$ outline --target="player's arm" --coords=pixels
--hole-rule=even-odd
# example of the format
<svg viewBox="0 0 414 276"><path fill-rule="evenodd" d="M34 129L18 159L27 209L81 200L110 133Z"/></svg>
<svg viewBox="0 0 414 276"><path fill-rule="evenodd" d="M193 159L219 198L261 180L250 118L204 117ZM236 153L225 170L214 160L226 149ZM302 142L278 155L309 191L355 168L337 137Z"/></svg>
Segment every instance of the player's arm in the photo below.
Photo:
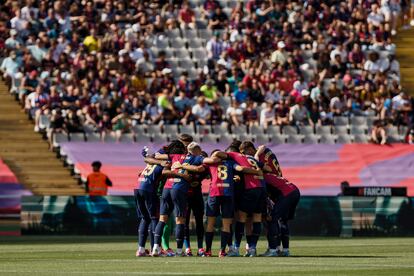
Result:
<svg viewBox="0 0 414 276"><path fill-rule="evenodd" d="M228 158L228 154L224 152L220 151L216 151L218 152L214 152L212 156L212 157L216 157L222 159L226 159Z"/></svg>
<svg viewBox="0 0 414 276"><path fill-rule="evenodd" d="M212 157L207 157L203 159L203 164L210 165L218 163L222 161L222 159L218 157L216 157L215 158L214 153Z"/></svg>
<svg viewBox="0 0 414 276"><path fill-rule="evenodd" d="M155 159L160 160L168 160L169 158L168 154L161 154L157 152L156 154L155 152Z"/></svg>
<svg viewBox="0 0 414 276"><path fill-rule="evenodd" d="M271 167L265 164L262 168L263 172L267 173L271 173L272 171Z"/></svg>
<svg viewBox="0 0 414 276"><path fill-rule="evenodd" d="M178 169L183 169L191 172L195 172L200 173L205 171L205 167L202 165L196 165L182 164L176 163L172 165L172 168L173 170Z"/></svg>
<svg viewBox="0 0 414 276"><path fill-rule="evenodd" d="M190 175L186 174L184 174L172 171L168 169L164 169L162 172L162 175L168 178L177 178L175 177L181 178L189 182L191 181L191 179Z"/></svg>
<svg viewBox="0 0 414 276"><path fill-rule="evenodd" d="M258 169L251 168L238 165L236 165L235 168L236 171L241 172L245 174L262 175L263 175L263 174L262 170Z"/></svg>
<svg viewBox="0 0 414 276"><path fill-rule="evenodd" d="M113 186L111 179L110 181L109 177L106 177L106 184L107 186L112 187L112 184Z"/></svg>
<svg viewBox="0 0 414 276"><path fill-rule="evenodd" d="M262 145L261 144L258 148L254 157L256 160L259 160L259 156L264 153L264 152L266 148L266 146Z"/></svg>
<svg viewBox="0 0 414 276"><path fill-rule="evenodd" d="M145 157L144 160L145 163L152 165L160 165L165 167L166 165L167 167L167 163L168 157L167 160L154 158L152 157Z"/></svg>

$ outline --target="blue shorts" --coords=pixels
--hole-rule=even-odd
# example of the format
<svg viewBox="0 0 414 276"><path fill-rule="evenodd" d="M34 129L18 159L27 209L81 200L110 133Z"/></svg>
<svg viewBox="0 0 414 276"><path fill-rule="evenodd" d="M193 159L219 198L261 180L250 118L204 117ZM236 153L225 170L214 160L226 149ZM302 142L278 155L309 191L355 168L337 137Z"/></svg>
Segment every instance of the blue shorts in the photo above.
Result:
<svg viewBox="0 0 414 276"><path fill-rule="evenodd" d="M217 196L211 197L209 196L207 201L206 208L206 215L210 217L216 217L220 215L224 218L233 218L234 216L234 201L233 197L229 196Z"/></svg>
<svg viewBox="0 0 414 276"><path fill-rule="evenodd" d="M181 191L177 189L163 189L161 200L160 215L167 215L169 216L172 212L174 209L175 216L178 217L184 217L186 216L187 206L187 193Z"/></svg>
<svg viewBox="0 0 414 276"><path fill-rule="evenodd" d="M240 200L239 207L238 205L239 210L248 214L257 214L265 212L266 202L266 193L264 188L253 188L255 189L250 189L244 190Z"/></svg>
<svg viewBox="0 0 414 276"><path fill-rule="evenodd" d="M271 216L272 217L272 221L277 221L279 220L286 221L290 220L294 218L297 205L300 199L300 194L299 190L295 190L297 191L293 191L287 195L278 197L273 208Z"/></svg>
<svg viewBox="0 0 414 276"><path fill-rule="evenodd" d="M155 193L143 190L135 189L134 192L135 201L138 218L151 219L155 219L158 217L159 201Z"/></svg>

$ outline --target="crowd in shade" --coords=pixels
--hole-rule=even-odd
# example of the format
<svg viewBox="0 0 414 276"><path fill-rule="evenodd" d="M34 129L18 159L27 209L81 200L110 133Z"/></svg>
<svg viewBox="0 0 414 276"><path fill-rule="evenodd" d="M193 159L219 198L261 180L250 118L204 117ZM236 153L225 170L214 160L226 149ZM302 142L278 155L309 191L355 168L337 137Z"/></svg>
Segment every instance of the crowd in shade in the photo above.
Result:
<svg viewBox="0 0 414 276"><path fill-rule="evenodd" d="M332 1L309 0L275 1L262 0L232 1L199 0L195 1L85 0L23 0L19 1L5 0L0 5L0 50L2 55L1 70L10 88L22 106L35 121L35 131L39 131L39 117L47 115L52 123L49 128L69 132L81 132L86 125L101 133L130 131L132 126L139 124L191 124L202 125L226 123L233 126L308 125L314 126L332 124L335 116L376 116L384 125L389 124L410 126L414 123L413 99L400 84L400 67L395 55L396 49L393 38L397 33L397 21L407 9L405 2L394 0L368 1L364 0Z"/></svg>

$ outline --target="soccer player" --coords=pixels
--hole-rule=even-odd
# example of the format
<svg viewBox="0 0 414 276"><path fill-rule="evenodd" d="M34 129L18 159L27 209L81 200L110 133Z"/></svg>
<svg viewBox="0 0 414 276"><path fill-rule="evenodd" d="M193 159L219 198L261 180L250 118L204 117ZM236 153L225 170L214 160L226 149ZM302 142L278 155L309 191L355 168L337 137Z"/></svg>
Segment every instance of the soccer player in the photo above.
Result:
<svg viewBox="0 0 414 276"><path fill-rule="evenodd" d="M279 176L283 176L282 173L281 169L280 164L276 156L270 149L263 145L262 145L258 147L256 152L254 156L259 161L265 164L271 169L270 173L275 174ZM266 180L266 173L265 176L265 182Z"/></svg>
<svg viewBox="0 0 414 276"><path fill-rule="evenodd" d="M183 164L198 165L202 164L203 157L199 155L201 152L200 146L196 143L192 142L187 146L188 154L180 154L156 155L156 158L160 160L171 160L172 165L170 170L164 170L163 173L168 179L164 187L161 201L160 214L160 218L155 231L155 238L154 247L152 253L153 256L159 256L160 252L160 241L164 226L173 210L173 208L176 216L176 235L177 247L176 256L183 256L182 248L183 246L185 222L185 217L187 205L187 196L189 184L191 179L185 170L174 168L179 164Z"/></svg>
<svg viewBox="0 0 414 276"><path fill-rule="evenodd" d="M188 194L188 206L186 216L185 231L184 244L186 248L186 256L193 256L191 249L190 236L189 224L190 224L191 211L193 213L195 220L196 229L197 241L198 248L197 255L201 257L205 255L205 251L203 248L204 230L204 224L203 220L204 216L204 199L202 193L202 181L208 177L208 173L206 171L194 174L191 174L192 180L189 187ZM208 156L206 152L201 152L201 156L206 157Z"/></svg>
<svg viewBox="0 0 414 276"><path fill-rule="evenodd" d="M242 238L244 234L246 221L249 214L252 214L252 234L249 242L249 249L246 255L251 257L256 256L256 245L261 232L262 212L264 212L266 199L265 186L262 174L258 175L248 174L244 174L244 190L241 197L235 230L235 237L236 241L235 246L236 255L239 255L239 249ZM253 156L255 154L256 150L252 142L243 142L240 146L240 153L236 152L215 152L216 156L223 159L230 158L239 164L258 171L264 168L268 171L271 170L265 165L256 160Z"/></svg>
<svg viewBox="0 0 414 276"><path fill-rule="evenodd" d="M300 199L300 191L295 185L284 178L273 174L267 174L267 190L270 200L274 203L271 212L271 218L268 224L268 249L262 256L270 257L281 256L290 256L289 247L289 232L288 221L294 218L296 207ZM283 249L279 246L281 242Z"/></svg>
<svg viewBox="0 0 414 276"><path fill-rule="evenodd" d="M157 214L159 202L157 195L157 188L162 176L163 166L166 166L166 161L160 161L148 156L147 149L144 149L143 153L144 159L147 164L145 168L140 175L138 181L137 189L134 190L135 202L139 221L138 232L138 249L136 253L137 257L147 256L145 245L149 230L152 249L154 243L153 234L158 221L158 214ZM178 152L184 152L185 148L183 144L177 140L171 142L168 146L160 149L157 153Z"/></svg>

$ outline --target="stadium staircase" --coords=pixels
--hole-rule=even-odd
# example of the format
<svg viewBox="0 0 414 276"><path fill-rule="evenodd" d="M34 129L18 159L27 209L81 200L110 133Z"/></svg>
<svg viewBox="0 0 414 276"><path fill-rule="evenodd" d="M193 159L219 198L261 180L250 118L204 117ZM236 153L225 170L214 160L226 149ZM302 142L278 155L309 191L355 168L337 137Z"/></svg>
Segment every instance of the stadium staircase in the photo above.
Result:
<svg viewBox="0 0 414 276"><path fill-rule="evenodd" d="M405 30L400 29L397 37L393 40L396 44L397 48L397 52L396 59L400 62L401 78L402 86L404 91L414 96L414 50L413 52L414 46L414 28L409 29Z"/></svg>
<svg viewBox="0 0 414 276"><path fill-rule="evenodd" d="M34 194L43 195L79 195L84 194L84 190L80 187L75 179L71 177L69 170L65 169L60 161L56 158L55 154L49 151L47 142L43 141L41 136L33 131L33 124L27 119L27 115L21 111L19 106L10 94L6 85L0 81L0 156L14 173L22 184Z"/></svg>

